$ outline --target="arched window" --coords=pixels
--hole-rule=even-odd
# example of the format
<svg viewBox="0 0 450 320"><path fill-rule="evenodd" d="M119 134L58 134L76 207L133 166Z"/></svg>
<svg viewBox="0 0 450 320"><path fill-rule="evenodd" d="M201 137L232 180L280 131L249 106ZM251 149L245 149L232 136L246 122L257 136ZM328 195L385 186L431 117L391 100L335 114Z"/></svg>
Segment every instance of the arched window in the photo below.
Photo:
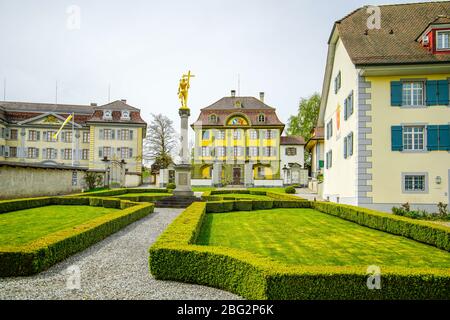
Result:
<svg viewBox="0 0 450 320"><path fill-rule="evenodd" d="M213 114L214 115L210 115L209 118L209 122L212 123L217 123L218 117L217 119L217 115Z"/></svg>
<svg viewBox="0 0 450 320"><path fill-rule="evenodd" d="M266 121L266 118L264 114L259 114L258 118L258 122L262 123Z"/></svg>

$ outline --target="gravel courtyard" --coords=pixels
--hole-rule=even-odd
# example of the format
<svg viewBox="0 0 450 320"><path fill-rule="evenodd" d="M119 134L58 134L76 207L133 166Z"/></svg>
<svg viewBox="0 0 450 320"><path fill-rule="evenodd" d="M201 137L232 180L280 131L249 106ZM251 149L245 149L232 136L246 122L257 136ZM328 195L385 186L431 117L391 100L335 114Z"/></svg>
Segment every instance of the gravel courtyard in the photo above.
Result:
<svg viewBox="0 0 450 320"><path fill-rule="evenodd" d="M0 278L0 299L121 299L143 299L183 299L190 300L239 299L239 297L230 293L207 287L172 282L158 281L152 278L148 271L148 248L181 211L176 209L164 209L156 208L153 214L133 224L102 241L35 276L18 278ZM73 266L79 267L80 273L80 289L68 289L67 285L69 277L68 268Z"/></svg>

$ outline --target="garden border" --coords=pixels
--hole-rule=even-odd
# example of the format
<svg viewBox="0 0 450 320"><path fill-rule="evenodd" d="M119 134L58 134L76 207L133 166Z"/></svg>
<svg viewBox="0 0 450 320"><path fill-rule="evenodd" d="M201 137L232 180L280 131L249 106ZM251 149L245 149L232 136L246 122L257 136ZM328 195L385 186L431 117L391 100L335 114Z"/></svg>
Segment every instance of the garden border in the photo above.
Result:
<svg viewBox="0 0 450 320"><path fill-rule="evenodd" d="M194 203L179 216L166 230L149 250L149 268L155 279L186 282L210 286L229 291L248 299L290 300L299 299L358 299L448 299L450 295L450 271L446 269L414 268L383 268L382 273L382 290L369 290L367 286L367 267L324 267L294 266L280 263L244 250L220 247L195 245L203 221L208 212L216 212L213 205L206 203ZM352 221L362 225L389 232L396 226L402 226L396 234L407 235L411 238L421 234L420 230L435 230L436 237L432 236L426 239L435 239L435 246L443 248L442 238L444 233L449 240L450 229L408 219L381 213L371 210L334 204L304 201L298 201L298 206L308 207ZM251 201L222 201L222 212L233 211L244 202L249 206ZM417 232L403 232L409 228Z"/></svg>
<svg viewBox="0 0 450 320"><path fill-rule="evenodd" d="M136 203L129 201L112 198L80 197L44 197L27 199L0 201L0 213L3 213L49 205L78 205L101 206L109 208L116 208L121 210L107 215L95 218L79 225L50 234L29 243L18 246L0 246L0 277L15 276L28 276L44 271L51 266L75 253L85 249L130 224L152 213L155 205L148 203Z"/></svg>

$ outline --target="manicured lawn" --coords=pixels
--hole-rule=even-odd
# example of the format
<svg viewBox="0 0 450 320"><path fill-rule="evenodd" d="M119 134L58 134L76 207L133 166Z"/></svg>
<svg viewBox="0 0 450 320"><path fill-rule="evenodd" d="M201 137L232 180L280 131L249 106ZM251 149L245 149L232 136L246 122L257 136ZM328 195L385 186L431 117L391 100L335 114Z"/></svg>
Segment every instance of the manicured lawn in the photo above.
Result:
<svg viewBox="0 0 450 320"><path fill-rule="evenodd" d="M192 190L195 192L203 192L216 190L216 188L212 187L192 187Z"/></svg>
<svg viewBox="0 0 450 320"><path fill-rule="evenodd" d="M118 211L118 209L86 206L70 206L52 205L42 207L0 214L0 246L5 245L22 245L49 234L81 224L89 220L111 213Z"/></svg>
<svg viewBox="0 0 450 320"><path fill-rule="evenodd" d="M165 196L169 197L173 195L170 193L127 193L122 195L116 196L117 198L128 197L146 196L150 196L148 197L155 196Z"/></svg>
<svg viewBox="0 0 450 320"><path fill-rule="evenodd" d="M218 197L233 198L240 199L265 200L274 200L273 198L263 195L242 194L241 194L220 194L216 195L213 195Z"/></svg>
<svg viewBox="0 0 450 320"><path fill-rule="evenodd" d="M365 266L376 265L381 267L388 266L450 268L450 253L412 240L364 227L348 221L310 209L275 209L277 210L230 213L208 214L203 226L199 237L198 244L228 247L242 249L274 259L288 264L326 266Z"/></svg>

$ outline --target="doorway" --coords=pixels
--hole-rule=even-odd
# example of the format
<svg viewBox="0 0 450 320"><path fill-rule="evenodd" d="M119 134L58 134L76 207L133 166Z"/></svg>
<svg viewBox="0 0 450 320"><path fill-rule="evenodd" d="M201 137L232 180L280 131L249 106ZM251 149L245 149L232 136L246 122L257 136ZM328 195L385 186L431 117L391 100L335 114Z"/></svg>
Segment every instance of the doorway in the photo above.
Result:
<svg viewBox="0 0 450 320"><path fill-rule="evenodd" d="M233 168L233 185L240 185L241 183L241 168Z"/></svg>

